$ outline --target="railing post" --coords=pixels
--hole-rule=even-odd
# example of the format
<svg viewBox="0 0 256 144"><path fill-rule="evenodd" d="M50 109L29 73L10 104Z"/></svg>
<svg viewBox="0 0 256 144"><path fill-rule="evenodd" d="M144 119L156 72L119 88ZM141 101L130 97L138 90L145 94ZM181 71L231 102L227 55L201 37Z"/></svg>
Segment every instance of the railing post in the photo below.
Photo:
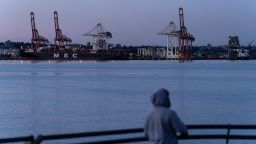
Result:
<svg viewBox="0 0 256 144"><path fill-rule="evenodd" d="M41 144L42 140L42 136L40 135L38 135L35 140L34 144Z"/></svg>
<svg viewBox="0 0 256 144"><path fill-rule="evenodd" d="M34 144L34 142L35 140L33 135L30 135L32 136L28 136L32 139L29 141L25 141L24 144Z"/></svg>
<svg viewBox="0 0 256 144"><path fill-rule="evenodd" d="M226 144L229 144L229 138L230 134L231 126L230 124L226 125L228 126L227 129L227 133Z"/></svg>

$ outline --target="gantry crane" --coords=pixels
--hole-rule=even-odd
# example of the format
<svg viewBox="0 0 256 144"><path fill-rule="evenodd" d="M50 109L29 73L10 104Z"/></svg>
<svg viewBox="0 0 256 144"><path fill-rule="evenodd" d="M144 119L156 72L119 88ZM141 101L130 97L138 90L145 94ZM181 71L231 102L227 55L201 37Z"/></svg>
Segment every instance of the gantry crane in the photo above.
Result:
<svg viewBox="0 0 256 144"><path fill-rule="evenodd" d="M56 36L55 37L55 45L59 48L65 46L63 45L67 45L71 43L72 41L70 38L62 34L62 32L59 26L58 15L57 11L54 11L54 15L55 29Z"/></svg>
<svg viewBox="0 0 256 144"><path fill-rule="evenodd" d="M254 43L255 40L253 40L246 46L249 48L251 48L253 43Z"/></svg>
<svg viewBox="0 0 256 144"><path fill-rule="evenodd" d="M34 48L34 45L37 50L39 47L43 47L44 46L48 43L49 43L48 39L40 35L39 34L38 30L36 29L35 20L34 14L32 11L30 14L31 22L32 32L31 47L32 48Z"/></svg>
<svg viewBox="0 0 256 144"><path fill-rule="evenodd" d="M189 33L187 33L187 28L185 26L184 17L183 8L179 8L180 25L180 35L179 40L180 38L179 45L180 43L179 49L180 47L179 52L179 58L177 58L181 61L187 60L191 60L192 56L192 42L196 39Z"/></svg>
<svg viewBox="0 0 256 144"><path fill-rule="evenodd" d="M166 55L166 59L177 59L178 57L178 50L177 52L178 48L179 36L179 31L176 30L176 26L174 22L172 20L162 31L157 34L160 35L166 35L167 37L167 44Z"/></svg>
<svg viewBox="0 0 256 144"><path fill-rule="evenodd" d="M111 32L105 30L102 25L101 23L98 23L93 29L88 32L83 34L83 36L92 36L94 40L93 41L93 50L108 49L108 39L111 39L112 37L112 36Z"/></svg>
<svg viewBox="0 0 256 144"><path fill-rule="evenodd" d="M190 60L192 59L192 42L196 39L189 33L187 33L187 29L186 29L184 21L184 17L183 8L179 8L179 14L180 30L177 31L174 22L170 22L166 28L158 34L161 35L167 35L167 40L168 38L167 45L167 51L166 58L169 59L178 59L179 61Z"/></svg>
<svg viewBox="0 0 256 144"><path fill-rule="evenodd" d="M187 28L186 30L184 19L184 15L183 8L179 8L179 14L180 24L180 28L179 45L180 45L179 48L179 54L178 59L181 61L187 60L191 60L192 58L192 43L195 39L192 34L187 33Z"/></svg>

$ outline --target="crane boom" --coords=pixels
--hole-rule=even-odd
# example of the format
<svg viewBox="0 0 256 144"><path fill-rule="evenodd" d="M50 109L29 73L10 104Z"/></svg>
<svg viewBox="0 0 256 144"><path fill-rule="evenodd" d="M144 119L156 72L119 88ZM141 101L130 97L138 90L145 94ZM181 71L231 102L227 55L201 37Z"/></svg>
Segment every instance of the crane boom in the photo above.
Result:
<svg viewBox="0 0 256 144"><path fill-rule="evenodd" d="M94 38L93 44L93 48L94 50L103 49L108 49L108 44L107 40L112 38L112 33L104 29L101 23L99 23L88 32L83 34L83 36L90 36Z"/></svg>
<svg viewBox="0 0 256 144"><path fill-rule="evenodd" d="M55 44L56 46L61 47L65 44L66 44L66 45L71 43L72 41L70 38L62 34L62 32L59 26L58 14L57 11L54 11L54 15L55 31Z"/></svg>
<svg viewBox="0 0 256 144"><path fill-rule="evenodd" d="M31 48L34 47L34 43L36 47L37 48L44 45L49 42L48 39L40 35L39 34L38 30L36 29L35 20L34 12L31 12L30 15L31 21L32 35L31 44Z"/></svg>

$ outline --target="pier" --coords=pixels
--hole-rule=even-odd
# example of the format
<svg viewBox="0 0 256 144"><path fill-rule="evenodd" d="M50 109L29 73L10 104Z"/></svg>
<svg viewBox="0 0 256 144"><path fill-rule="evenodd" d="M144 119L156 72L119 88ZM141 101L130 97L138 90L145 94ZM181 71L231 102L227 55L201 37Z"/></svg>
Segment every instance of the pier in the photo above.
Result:
<svg viewBox="0 0 256 144"><path fill-rule="evenodd" d="M79 140L79 142L72 142L72 144L109 144L132 143L145 142L148 140L144 136L143 132L143 128L135 128L133 129L124 129L104 131L87 132L79 133L62 134L50 135L40 135L36 137L32 136L19 137L9 138L0 139L0 143L10 143L23 142L26 144L42 144L43 142L58 141L68 141L66 143L70 143L70 140ZM223 140L223 143L230 144L230 140L256 140L256 134L232 134L233 131L237 132L241 130L244 131L251 131L256 130L256 125L233 125L229 124L221 125L209 124L211 125L187 125L190 133L189 137L179 137L179 141L190 140L194 141L207 140ZM219 130L214 134L210 134L204 133L208 130ZM85 140L89 138L91 140Z"/></svg>

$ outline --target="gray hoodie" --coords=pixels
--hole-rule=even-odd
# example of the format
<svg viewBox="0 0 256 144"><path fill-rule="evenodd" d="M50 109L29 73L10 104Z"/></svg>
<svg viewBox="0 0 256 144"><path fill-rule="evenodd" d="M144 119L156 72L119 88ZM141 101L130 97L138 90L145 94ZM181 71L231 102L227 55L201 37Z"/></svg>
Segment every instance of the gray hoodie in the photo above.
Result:
<svg viewBox="0 0 256 144"><path fill-rule="evenodd" d="M159 90L153 94L152 98L152 102L154 106L154 108L149 114L145 122L144 129L145 136L154 144L176 144L178 143L177 138L177 134L178 132L182 134L187 135L188 133L187 129L183 122L180 119L176 113L176 112L168 108L172 105L171 104L169 98L169 93L166 89L161 89Z"/></svg>

